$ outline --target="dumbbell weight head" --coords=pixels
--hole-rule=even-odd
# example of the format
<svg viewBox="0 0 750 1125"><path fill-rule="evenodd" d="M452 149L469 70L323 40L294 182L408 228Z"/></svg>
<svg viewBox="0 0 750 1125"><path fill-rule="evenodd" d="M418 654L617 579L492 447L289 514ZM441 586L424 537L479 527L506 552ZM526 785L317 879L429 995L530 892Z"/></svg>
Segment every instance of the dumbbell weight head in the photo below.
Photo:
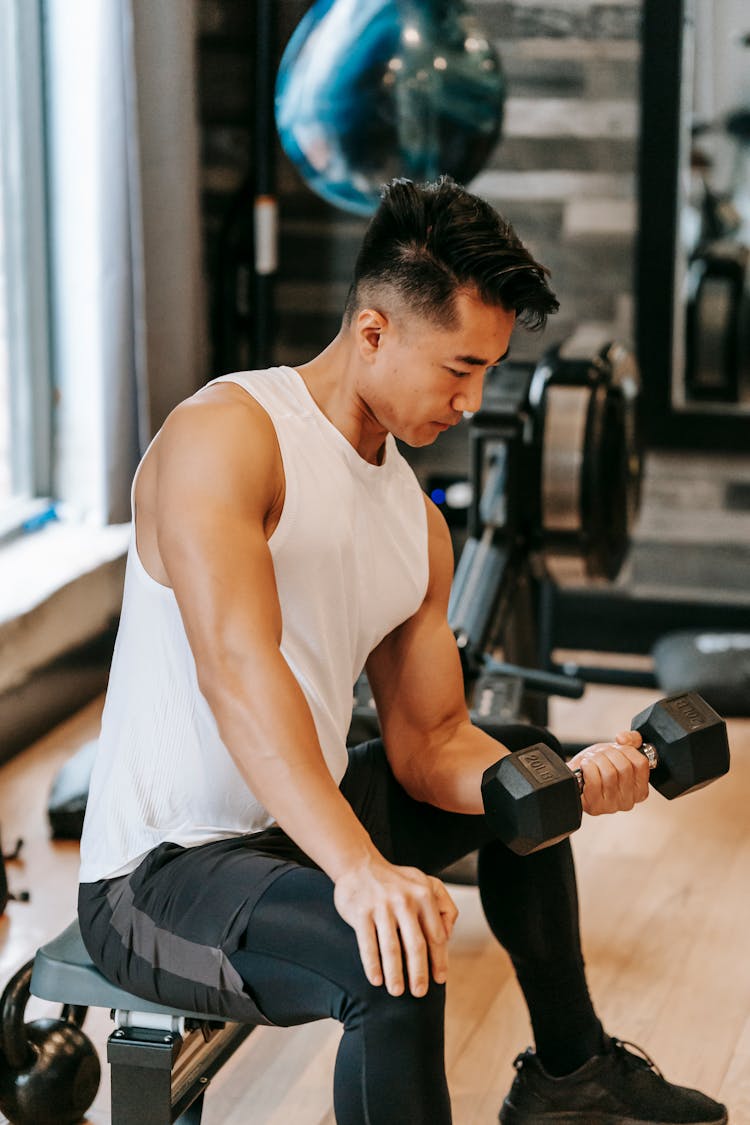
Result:
<svg viewBox="0 0 750 1125"><path fill-rule="evenodd" d="M24 1016L29 994L33 961L23 966L9 981L0 1000L0 1110L15 1125L73 1125L82 1119L97 1093L100 1077L100 1065L94 1046L76 1023L68 1019L41 1019L25 1024ZM69 1011L73 1021L82 1020L86 1010L74 1008Z"/></svg>
<svg viewBox="0 0 750 1125"><path fill-rule="evenodd" d="M542 742L504 757L483 772L482 794L485 813L498 837L516 854L525 855L556 842L579 829L583 813L577 778L553 750Z"/></svg>
<svg viewBox="0 0 750 1125"><path fill-rule="evenodd" d="M730 763L726 724L702 697L693 691L666 697L639 713L632 721L632 729L640 733L644 741L654 747L658 759L650 778L652 784L666 799L672 799L700 788L728 772Z"/></svg>
<svg viewBox="0 0 750 1125"><path fill-rule="evenodd" d="M483 773L482 794L485 813L498 837L517 854L524 855L557 842L580 827L582 816L581 794L584 784L582 769L571 770L548 746L540 743L502 758ZM644 739L642 751L649 761L651 782L666 798L671 799L702 787L729 771L729 750L725 722L696 692L678 694L662 699L635 717L631 725Z"/></svg>

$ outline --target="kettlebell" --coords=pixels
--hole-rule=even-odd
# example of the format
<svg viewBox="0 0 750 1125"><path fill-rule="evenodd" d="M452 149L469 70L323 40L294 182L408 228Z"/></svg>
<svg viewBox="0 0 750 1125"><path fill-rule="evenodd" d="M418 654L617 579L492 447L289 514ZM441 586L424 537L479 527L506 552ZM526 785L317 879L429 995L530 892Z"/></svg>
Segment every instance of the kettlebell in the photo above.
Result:
<svg viewBox="0 0 750 1125"><path fill-rule="evenodd" d="M74 1125L83 1118L97 1092L101 1074L98 1056L90 1040L80 1028L88 1008L68 1005L63 1007L60 1019L46 1018L24 1023L25 1010L29 999L33 960L20 968L8 983L0 1000L0 1109L13 1125Z"/></svg>

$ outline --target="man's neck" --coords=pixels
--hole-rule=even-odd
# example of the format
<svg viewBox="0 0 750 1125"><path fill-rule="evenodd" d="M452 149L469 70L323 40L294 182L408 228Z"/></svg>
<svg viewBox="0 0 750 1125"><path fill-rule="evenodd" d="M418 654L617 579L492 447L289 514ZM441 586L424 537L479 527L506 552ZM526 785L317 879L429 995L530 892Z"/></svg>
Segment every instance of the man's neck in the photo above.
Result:
<svg viewBox="0 0 750 1125"><path fill-rule="evenodd" d="M359 392L359 358L352 347L348 337L343 330L315 359L295 367L319 409L349 442L363 459L374 465L382 464L385 454L386 431L376 423Z"/></svg>

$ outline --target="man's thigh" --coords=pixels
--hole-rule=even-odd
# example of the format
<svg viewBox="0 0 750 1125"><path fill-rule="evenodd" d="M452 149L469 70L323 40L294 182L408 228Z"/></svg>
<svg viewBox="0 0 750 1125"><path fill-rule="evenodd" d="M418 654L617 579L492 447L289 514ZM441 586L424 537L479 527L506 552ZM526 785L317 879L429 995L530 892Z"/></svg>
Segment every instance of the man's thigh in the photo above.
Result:
<svg viewBox="0 0 750 1125"><path fill-rule="evenodd" d="M140 997L178 1008L248 1022L267 1022L230 959L242 942L255 910L267 889L288 871L300 867L294 845L277 830L269 841L266 834L235 837L189 848L169 843L157 846L130 875L80 886L78 909L82 936L94 963L108 979Z"/></svg>
<svg viewBox="0 0 750 1125"><path fill-rule="evenodd" d="M287 871L270 885L256 904L238 948L229 960L246 982L258 1007L271 1022L285 1027L330 1016L346 1024L355 1015L379 1000L383 990L373 988L366 978L359 954L355 931L341 918L334 905L334 885L328 876L319 869L299 867Z"/></svg>

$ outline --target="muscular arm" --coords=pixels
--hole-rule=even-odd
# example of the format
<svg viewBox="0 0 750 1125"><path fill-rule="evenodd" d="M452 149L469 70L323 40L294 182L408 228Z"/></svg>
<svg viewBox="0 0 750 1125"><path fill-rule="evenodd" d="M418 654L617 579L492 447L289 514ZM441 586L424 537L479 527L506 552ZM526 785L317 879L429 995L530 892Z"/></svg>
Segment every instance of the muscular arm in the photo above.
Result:
<svg viewBox="0 0 750 1125"><path fill-rule="evenodd" d="M203 391L203 401L190 400L172 413L159 438L156 499L156 523L159 552L176 597L196 664L199 685L213 713L223 741L252 791L280 824L334 880L345 867L373 856L375 849L327 770L308 703L280 650L282 622L271 556L263 524L283 481L280 458L271 421L252 400L240 403L223 388L221 395Z"/></svg>
<svg viewBox="0 0 750 1125"><path fill-rule="evenodd" d="M452 547L448 527L436 506L427 499L430 579L424 602L416 614L387 636L370 656L366 669L376 703L389 762L402 785L414 798L450 811L472 814L482 814L481 780L484 770L509 751L504 746L472 724L465 702L462 671L456 643L446 617L453 571ZM586 783L583 798L584 810L594 815L628 809L648 795L648 766L644 757L636 751L642 739L635 732L621 732L614 743L597 743L570 761L571 767L581 765Z"/></svg>
<svg viewBox="0 0 750 1125"><path fill-rule="evenodd" d="M332 779L325 762L307 701L281 652L282 617L265 527L283 489L283 469L273 426L264 411L241 391L210 387L176 409L163 427L157 445L155 521L159 554L178 603L196 665L199 686L214 715L222 739L247 784L280 825L336 884L334 898L339 913L355 930L365 972L373 985L384 983L394 995L403 991L406 977L415 996L425 992L430 972L440 981L446 978L446 942L457 912L441 882L413 869L393 866L384 859Z"/></svg>
<svg viewBox="0 0 750 1125"><path fill-rule="evenodd" d="M367 661L367 674L377 706L389 761L400 782L414 798L450 811L480 814L483 810L480 785L483 771L508 751L499 743L472 724L465 702L463 678L457 646L446 618L453 572L452 544L445 520L435 505L426 498L428 526L430 576L426 596L418 612L386 637Z"/></svg>

